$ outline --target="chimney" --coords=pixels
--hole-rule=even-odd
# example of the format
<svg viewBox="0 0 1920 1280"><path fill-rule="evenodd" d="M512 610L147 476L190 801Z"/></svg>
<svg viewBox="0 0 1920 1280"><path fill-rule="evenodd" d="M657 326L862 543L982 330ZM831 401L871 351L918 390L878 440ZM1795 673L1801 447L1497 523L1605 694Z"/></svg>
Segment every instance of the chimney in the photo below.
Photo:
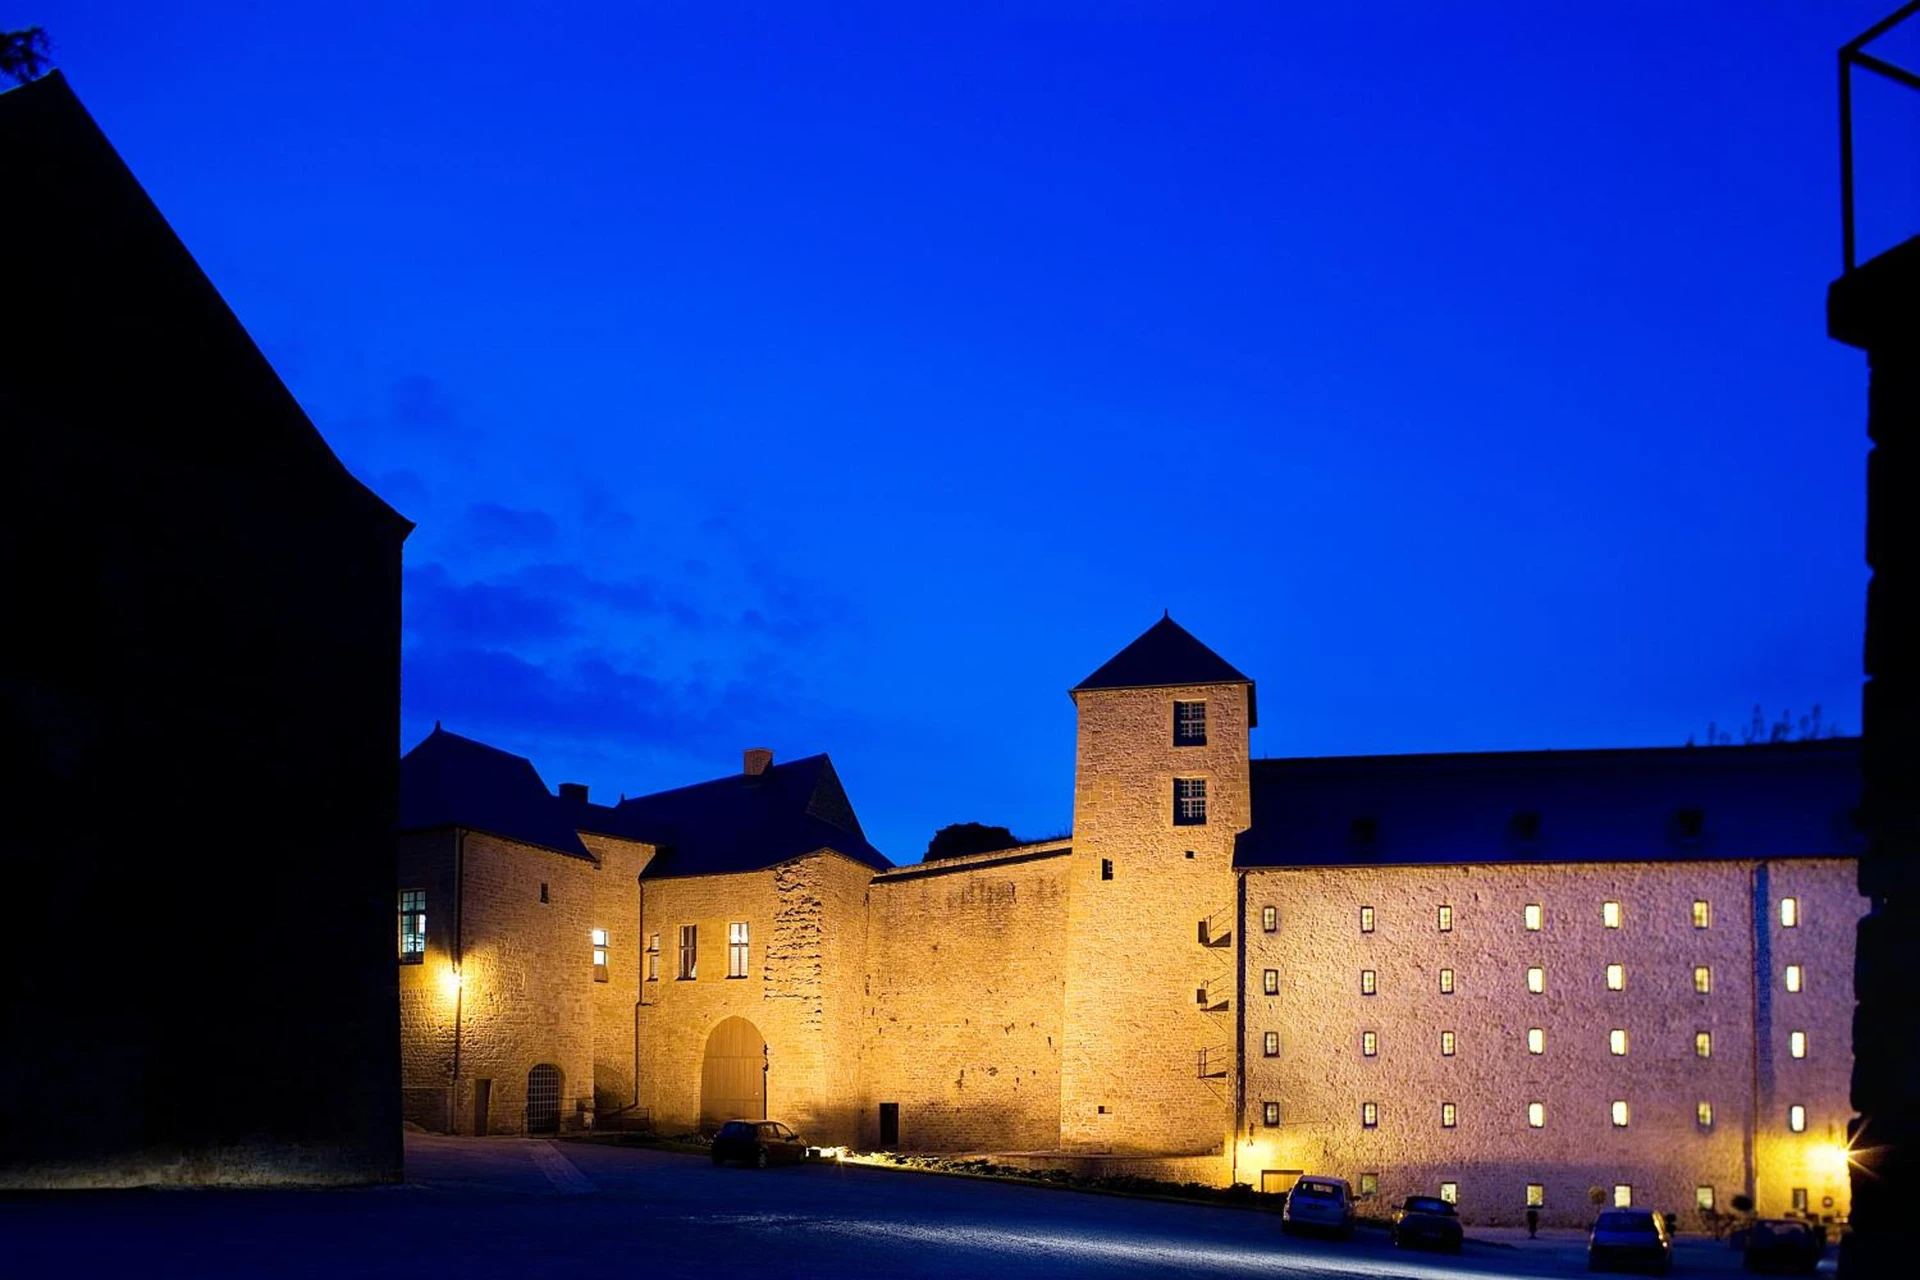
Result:
<svg viewBox="0 0 1920 1280"><path fill-rule="evenodd" d="M771 768L773 761L773 751L765 748L747 748L743 754L745 776L761 776Z"/></svg>
<svg viewBox="0 0 1920 1280"><path fill-rule="evenodd" d="M584 804L588 802L589 789L588 784L574 783L561 783L559 787L559 796L562 800Z"/></svg>

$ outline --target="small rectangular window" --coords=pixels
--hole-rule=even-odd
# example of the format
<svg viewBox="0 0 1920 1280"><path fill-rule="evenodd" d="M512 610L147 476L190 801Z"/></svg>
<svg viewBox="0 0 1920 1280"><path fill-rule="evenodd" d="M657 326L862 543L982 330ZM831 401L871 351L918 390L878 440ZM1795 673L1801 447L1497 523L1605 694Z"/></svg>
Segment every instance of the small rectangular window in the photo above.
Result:
<svg viewBox="0 0 1920 1280"><path fill-rule="evenodd" d="M1807 1056L1807 1037L1805 1031L1791 1031L1789 1037L1789 1049L1791 1058L1802 1059Z"/></svg>
<svg viewBox="0 0 1920 1280"><path fill-rule="evenodd" d="M1528 1125L1532 1128L1544 1128L1545 1111L1543 1102L1536 1101L1528 1103L1527 1108Z"/></svg>
<svg viewBox="0 0 1920 1280"><path fill-rule="evenodd" d="M1439 972L1439 989L1441 994L1454 994L1455 984L1454 970L1450 968L1442 968Z"/></svg>
<svg viewBox="0 0 1920 1280"><path fill-rule="evenodd" d="M539 882L539 901L544 904L550 903L548 882Z"/></svg>
<svg viewBox="0 0 1920 1280"><path fill-rule="evenodd" d="M1360 911L1360 932L1365 933L1372 933L1375 928L1375 912L1373 906L1361 906Z"/></svg>
<svg viewBox="0 0 1920 1280"><path fill-rule="evenodd" d="M1361 1117L1363 1128L1372 1129L1378 1127L1378 1108L1377 1103L1369 1101L1362 1104Z"/></svg>
<svg viewBox="0 0 1920 1280"><path fill-rule="evenodd" d="M749 966L749 924L745 922L730 922L728 927L729 931L729 959L728 978L744 978L748 976Z"/></svg>
<svg viewBox="0 0 1920 1280"><path fill-rule="evenodd" d="M1457 1109L1455 1103L1445 1102L1441 1106L1441 1123L1444 1128L1455 1128L1457 1123Z"/></svg>
<svg viewBox="0 0 1920 1280"><path fill-rule="evenodd" d="M1615 1056L1626 1056L1628 1049L1627 1031L1616 1028L1609 1031L1609 1045L1610 1053Z"/></svg>
<svg viewBox="0 0 1920 1280"><path fill-rule="evenodd" d="M1803 972L1801 965L1791 964L1785 967L1784 981L1785 989L1788 993L1798 993L1802 990Z"/></svg>
<svg viewBox="0 0 1920 1280"><path fill-rule="evenodd" d="M1792 1209L1795 1213L1804 1214L1808 1211L1809 1203L1808 1192L1806 1188L1791 1188L1790 1199Z"/></svg>
<svg viewBox="0 0 1920 1280"><path fill-rule="evenodd" d="M1703 1213L1714 1213L1716 1205L1715 1187L1709 1185L1701 1185L1696 1187L1696 1209Z"/></svg>
<svg viewBox="0 0 1920 1280"><path fill-rule="evenodd" d="M1359 1186L1359 1193L1362 1198L1372 1198L1378 1194L1378 1182L1379 1176L1377 1172L1364 1172L1360 1175Z"/></svg>
<svg viewBox="0 0 1920 1280"><path fill-rule="evenodd" d="M649 934L646 955L646 981L657 981L659 974L660 945L661 939L658 933Z"/></svg>
<svg viewBox="0 0 1920 1280"><path fill-rule="evenodd" d="M682 925L680 931L678 977L682 980L692 980L696 979L697 963L697 925Z"/></svg>
<svg viewBox="0 0 1920 1280"><path fill-rule="evenodd" d="M1363 1056L1372 1057L1377 1055L1378 1043L1377 1033L1370 1030L1362 1032L1361 1043Z"/></svg>
<svg viewBox="0 0 1920 1280"><path fill-rule="evenodd" d="M1175 826L1205 825L1207 821L1207 784L1205 779L1191 778L1176 778L1174 782L1174 801L1173 822Z"/></svg>
<svg viewBox="0 0 1920 1280"><path fill-rule="evenodd" d="M1696 1125L1702 1129L1711 1129L1713 1125L1713 1108L1710 1101L1701 1101L1696 1104Z"/></svg>
<svg viewBox="0 0 1920 1280"><path fill-rule="evenodd" d="M1539 966L1532 966L1526 970L1526 983L1529 993L1539 994L1544 993L1545 987L1544 967Z"/></svg>
<svg viewBox="0 0 1920 1280"><path fill-rule="evenodd" d="M1781 927L1797 927L1799 923L1799 916L1797 899L1792 897L1783 897L1780 902L1779 912Z"/></svg>
<svg viewBox="0 0 1920 1280"><path fill-rule="evenodd" d="M1528 903L1523 907L1523 918L1524 928L1528 931L1540 931L1542 927L1542 910L1539 904Z"/></svg>
<svg viewBox="0 0 1920 1280"><path fill-rule="evenodd" d="M1266 1031L1263 1038L1263 1054L1267 1057L1278 1057L1280 1053L1280 1039L1278 1031Z"/></svg>
<svg viewBox="0 0 1920 1280"><path fill-rule="evenodd" d="M1262 927L1264 932L1276 932L1278 927L1277 907L1273 906L1265 906L1262 910Z"/></svg>
<svg viewBox="0 0 1920 1280"><path fill-rule="evenodd" d="M1440 1051L1442 1055L1450 1057L1455 1055L1456 1041L1454 1032L1450 1030L1443 1030L1440 1037Z"/></svg>
<svg viewBox="0 0 1920 1280"><path fill-rule="evenodd" d="M1203 746L1207 743L1206 724L1206 703L1202 701L1192 701L1176 700L1174 704L1174 746Z"/></svg>
<svg viewBox="0 0 1920 1280"><path fill-rule="evenodd" d="M1527 1048L1530 1054L1539 1055L1544 1053L1544 1028L1528 1028L1526 1035Z"/></svg>
<svg viewBox="0 0 1920 1280"><path fill-rule="evenodd" d="M1451 905L1443 904L1438 907L1437 916L1438 931L1443 932L1451 932L1453 925L1453 910Z"/></svg>
<svg viewBox="0 0 1920 1280"><path fill-rule="evenodd" d="M1525 1207L1534 1208L1544 1207L1544 1184L1536 1183L1526 1183Z"/></svg>
<svg viewBox="0 0 1920 1280"><path fill-rule="evenodd" d="M1694 900L1692 907L1692 916L1693 926L1697 929L1706 929L1710 927L1710 906L1707 900Z"/></svg>
<svg viewBox="0 0 1920 1280"><path fill-rule="evenodd" d="M1100 877L1102 881L1112 881L1114 878L1114 865L1112 860L1102 858L1100 866Z"/></svg>
<svg viewBox="0 0 1920 1280"><path fill-rule="evenodd" d="M1439 1196L1445 1203L1458 1205L1458 1186L1456 1181L1442 1181L1439 1185Z"/></svg>
<svg viewBox="0 0 1920 1280"><path fill-rule="evenodd" d="M1602 915L1603 919L1603 927L1610 929L1619 929L1621 925L1621 904L1617 901L1603 901Z"/></svg>
<svg viewBox="0 0 1920 1280"><path fill-rule="evenodd" d="M1629 1125L1629 1110L1628 1103L1623 1100L1614 1100L1611 1105L1610 1111L1612 1126L1624 1128Z"/></svg>
<svg viewBox="0 0 1920 1280"><path fill-rule="evenodd" d="M1362 969L1361 974L1361 994L1369 996L1374 995L1376 991L1376 972L1372 969Z"/></svg>
<svg viewBox="0 0 1920 1280"><path fill-rule="evenodd" d="M1613 1188L1613 1206L1617 1208L1629 1208L1632 1204L1632 1189L1630 1184L1615 1184Z"/></svg>
<svg viewBox="0 0 1920 1280"><path fill-rule="evenodd" d="M1791 1131L1797 1133L1804 1132L1807 1126L1807 1119L1806 1108L1798 1103L1788 1107L1788 1126Z"/></svg>
<svg viewBox="0 0 1920 1280"><path fill-rule="evenodd" d="M1625 981L1624 976L1624 965L1617 963L1611 963L1606 966L1605 973L1606 988L1611 991L1620 991L1624 990Z"/></svg>
<svg viewBox="0 0 1920 1280"><path fill-rule="evenodd" d="M1270 968L1263 970L1263 993L1270 996L1279 994L1280 984L1279 970Z"/></svg>
<svg viewBox="0 0 1920 1280"><path fill-rule="evenodd" d="M1703 1059L1711 1057L1712 1047L1712 1040L1711 1033L1705 1030L1696 1032L1694 1043L1696 1056Z"/></svg>
<svg viewBox="0 0 1920 1280"><path fill-rule="evenodd" d="M1709 966L1696 966L1693 971L1693 980L1694 990L1699 994L1708 994L1711 990L1711 972Z"/></svg>
<svg viewBox="0 0 1920 1280"><path fill-rule="evenodd" d="M1276 1101L1265 1101L1263 1105L1263 1122L1268 1127L1277 1127L1281 1124L1280 1104Z"/></svg>
<svg viewBox="0 0 1920 1280"><path fill-rule="evenodd" d="M596 928L590 931L594 976L595 982L605 982L609 980L608 963L608 935L607 930Z"/></svg>
<svg viewBox="0 0 1920 1280"><path fill-rule="evenodd" d="M399 895L399 963L421 963L424 959L426 943L425 925L426 919L426 890L402 890Z"/></svg>

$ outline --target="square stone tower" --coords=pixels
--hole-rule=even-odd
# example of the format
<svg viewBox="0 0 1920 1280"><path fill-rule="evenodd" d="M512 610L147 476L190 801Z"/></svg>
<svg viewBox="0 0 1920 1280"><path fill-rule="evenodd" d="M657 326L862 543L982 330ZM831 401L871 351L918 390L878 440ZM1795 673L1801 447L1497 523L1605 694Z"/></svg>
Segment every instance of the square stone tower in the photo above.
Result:
<svg viewBox="0 0 1920 1280"><path fill-rule="evenodd" d="M1254 683L1169 618L1165 617L1071 691L1078 709L1073 853L1069 872L1067 954L1061 1073L1061 1134L1064 1145L1120 1153L1209 1154L1220 1152L1230 1133L1238 988L1235 886L1232 861L1236 835L1250 824L1249 733L1255 722Z"/></svg>

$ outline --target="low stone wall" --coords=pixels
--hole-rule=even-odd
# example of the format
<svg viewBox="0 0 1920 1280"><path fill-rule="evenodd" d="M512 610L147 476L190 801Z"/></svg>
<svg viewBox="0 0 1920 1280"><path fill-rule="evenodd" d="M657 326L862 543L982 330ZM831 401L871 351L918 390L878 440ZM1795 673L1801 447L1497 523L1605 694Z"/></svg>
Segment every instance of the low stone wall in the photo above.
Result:
<svg viewBox="0 0 1920 1280"><path fill-rule="evenodd" d="M1036 1171L1061 1170L1078 1179L1090 1180L1125 1177L1183 1185L1192 1184L1223 1189L1231 1183L1229 1164L1223 1156L1136 1156L1105 1154L1042 1153L983 1153L970 1158L984 1159L999 1167Z"/></svg>

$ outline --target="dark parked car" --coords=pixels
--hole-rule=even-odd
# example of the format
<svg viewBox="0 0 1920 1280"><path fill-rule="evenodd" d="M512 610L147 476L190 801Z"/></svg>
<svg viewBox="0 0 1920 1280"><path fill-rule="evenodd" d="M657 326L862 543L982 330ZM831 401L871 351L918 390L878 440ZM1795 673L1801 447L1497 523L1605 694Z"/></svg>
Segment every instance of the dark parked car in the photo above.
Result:
<svg viewBox="0 0 1920 1280"><path fill-rule="evenodd" d="M1743 1263L1747 1271L1773 1271L1797 1274L1811 1274L1816 1271L1824 1250L1824 1243L1809 1223L1788 1219L1762 1219L1754 1222L1747 1232Z"/></svg>
<svg viewBox="0 0 1920 1280"><path fill-rule="evenodd" d="M805 1159L807 1144L784 1124L772 1121L735 1120L724 1123L715 1136L711 1149L711 1161L718 1166L732 1159L764 1168L772 1164L796 1164Z"/></svg>
<svg viewBox="0 0 1920 1280"><path fill-rule="evenodd" d="M1463 1231L1454 1204L1438 1197L1417 1195L1407 1197L1391 1217L1392 1238L1396 1247L1429 1246L1457 1253L1462 1249Z"/></svg>
<svg viewBox="0 0 1920 1280"><path fill-rule="evenodd" d="M1289 1234L1304 1230L1324 1231L1349 1239L1354 1232L1355 1212L1349 1184L1344 1179L1312 1176L1299 1179L1290 1190L1282 1210L1282 1231Z"/></svg>
<svg viewBox="0 0 1920 1280"><path fill-rule="evenodd" d="M1666 1274L1671 1264L1671 1237L1663 1216L1644 1209L1618 1208L1603 1211L1596 1220L1589 1237L1588 1264L1590 1270L1616 1269L1626 1267L1641 1267L1655 1274Z"/></svg>

